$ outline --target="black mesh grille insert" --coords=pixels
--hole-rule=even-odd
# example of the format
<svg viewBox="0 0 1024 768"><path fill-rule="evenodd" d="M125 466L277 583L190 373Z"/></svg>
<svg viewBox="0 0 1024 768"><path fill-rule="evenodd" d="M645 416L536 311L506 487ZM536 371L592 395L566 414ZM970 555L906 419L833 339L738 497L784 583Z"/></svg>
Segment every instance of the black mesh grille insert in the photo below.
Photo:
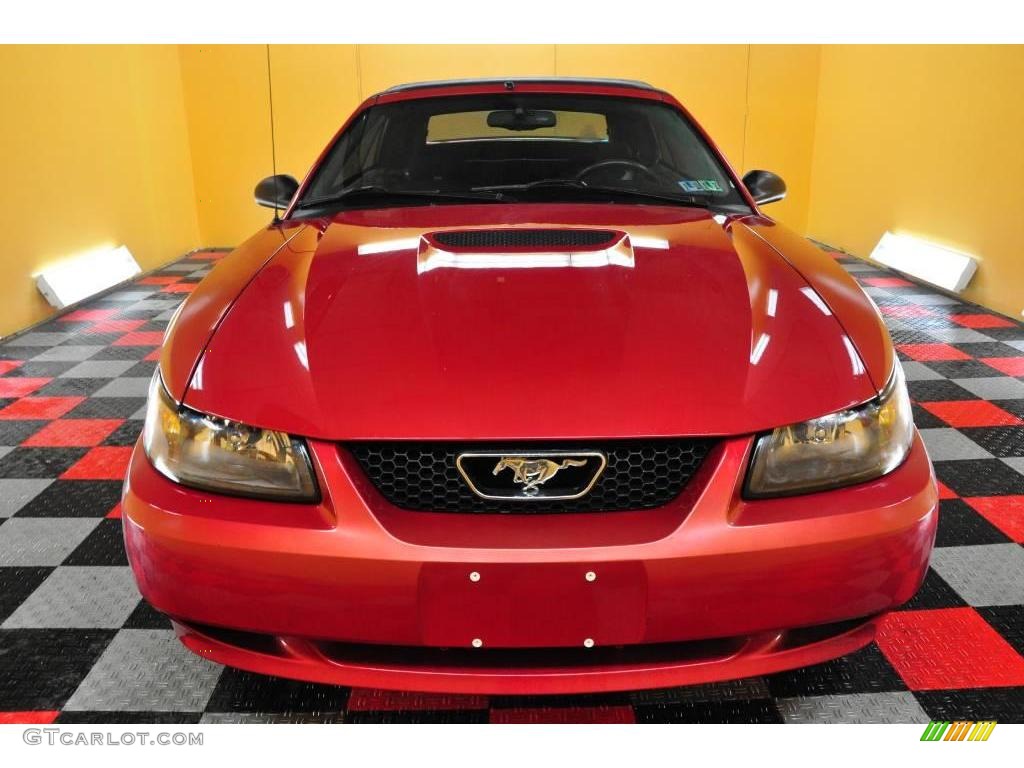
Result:
<svg viewBox="0 0 1024 768"><path fill-rule="evenodd" d="M461 248L559 248L587 246L593 247L609 243L615 236L615 232L604 230L576 229L526 229L509 228L505 229L452 231L433 233L433 239L445 246Z"/></svg>
<svg viewBox="0 0 1024 768"><path fill-rule="evenodd" d="M521 514L613 511L648 509L664 505L676 497L697 470L714 444L712 439L669 439L665 440L618 441L557 444L416 442L383 442L351 443L347 446L373 484L390 503L407 510L444 512L517 513ZM580 499L516 501L483 499L472 492L456 468L457 455L464 452L492 451L512 454L530 451L603 451L607 458L607 466L590 491Z"/></svg>

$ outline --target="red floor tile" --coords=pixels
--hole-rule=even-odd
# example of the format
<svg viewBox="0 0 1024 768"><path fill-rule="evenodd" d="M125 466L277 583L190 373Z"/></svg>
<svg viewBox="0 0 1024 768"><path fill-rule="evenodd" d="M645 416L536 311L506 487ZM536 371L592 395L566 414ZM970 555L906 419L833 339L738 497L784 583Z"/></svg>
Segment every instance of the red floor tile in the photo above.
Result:
<svg viewBox="0 0 1024 768"><path fill-rule="evenodd" d="M938 490L938 499L943 500L954 499L959 498L955 492L941 482L937 482Z"/></svg>
<svg viewBox="0 0 1024 768"><path fill-rule="evenodd" d="M114 342L114 346L158 346L162 344L163 338L163 332L159 331L142 332L138 331L132 331L122 336Z"/></svg>
<svg viewBox="0 0 1024 768"><path fill-rule="evenodd" d="M924 361L970 360L971 356L957 349L951 345L943 343L921 343L917 344L896 344L897 349L914 360Z"/></svg>
<svg viewBox="0 0 1024 768"><path fill-rule="evenodd" d="M121 503L119 502L109 511L105 517L111 519L120 519L122 515Z"/></svg>
<svg viewBox="0 0 1024 768"><path fill-rule="evenodd" d="M102 480L120 480L124 477L132 450L130 446L120 447L112 447L102 446L92 448L80 459L61 475L59 479Z"/></svg>
<svg viewBox="0 0 1024 768"><path fill-rule="evenodd" d="M123 423L124 419L59 419L50 422L23 442L22 445L28 447L84 447L95 446L100 443Z"/></svg>
<svg viewBox="0 0 1024 768"><path fill-rule="evenodd" d="M195 288L197 284L195 283L175 283L177 284L168 285L161 290L161 292L168 293L191 293Z"/></svg>
<svg viewBox="0 0 1024 768"><path fill-rule="evenodd" d="M905 611L888 614L880 621L877 645L911 690L958 689L1024 685L1024 659L973 609L969 607L919 611Z"/></svg>
<svg viewBox="0 0 1024 768"><path fill-rule="evenodd" d="M167 285L175 283L183 278L179 276L149 276L151 277L144 278L138 281L138 284L145 285Z"/></svg>
<svg viewBox="0 0 1024 768"><path fill-rule="evenodd" d="M24 361L14 360L0 360L0 376L14 370L22 365Z"/></svg>
<svg viewBox="0 0 1024 768"><path fill-rule="evenodd" d="M1011 321L993 314L960 314L956 315L950 315L950 319L962 326L975 329L984 328L1011 327L1015 324Z"/></svg>
<svg viewBox="0 0 1024 768"><path fill-rule="evenodd" d="M59 711L0 711L0 724L8 725L19 724L52 724L59 714Z"/></svg>
<svg viewBox="0 0 1024 768"><path fill-rule="evenodd" d="M77 396L68 396L66 397L25 397L15 401L0 411L0 419L18 419L22 420L43 419L57 419L84 401L85 397Z"/></svg>
<svg viewBox="0 0 1024 768"><path fill-rule="evenodd" d="M1016 377L1020 376L1024 376L1024 356L1014 357L996 358L994 357L980 358L980 361L991 367L996 369L1007 375Z"/></svg>
<svg viewBox="0 0 1024 768"><path fill-rule="evenodd" d="M898 318L906 318L926 316L935 316L937 313L927 307L918 305L884 305L879 308L883 315Z"/></svg>
<svg viewBox="0 0 1024 768"><path fill-rule="evenodd" d="M119 310L113 309L77 309L57 319L70 322L97 321L109 318L117 314Z"/></svg>
<svg viewBox="0 0 1024 768"><path fill-rule="evenodd" d="M490 723L506 724L541 723L566 724L595 723L603 724L635 723L633 708L627 704L618 706L524 708L499 708L490 710Z"/></svg>
<svg viewBox="0 0 1024 768"><path fill-rule="evenodd" d="M913 286L913 283L904 279L895 277L875 277L873 278L864 278L863 281L866 285L885 288L888 287L904 287Z"/></svg>
<svg viewBox="0 0 1024 768"><path fill-rule="evenodd" d="M12 398L23 397L39 389L52 381L52 378L4 377L6 378L0 378L0 398Z"/></svg>
<svg viewBox="0 0 1024 768"><path fill-rule="evenodd" d="M1019 426L1024 425L1024 420L1000 408L989 401L977 400L922 402L921 406L950 425L956 427L1013 426Z"/></svg>
<svg viewBox="0 0 1024 768"><path fill-rule="evenodd" d="M451 694L423 693L400 691L390 691L362 688L352 688L346 709L353 711L410 711L486 709L490 704L487 696Z"/></svg>
<svg viewBox="0 0 1024 768"><path fill-rule="evenodd" d="M161 347L157 347L143 358L144 361L159 361L161 357L162 349Z"/></svg>
<svg viewBox="0 0 1024 768"><path fill-rule="evenodd" d="M978 497L968 497L963 500L1014 541L1024 543L1024 495L1016 496Z"/></svg>
<svg viewBox="0 0 1024 768"><path fill-rule="evenodd" d="M145 320L110 319L98 322L88 328L86 332L93 333L113 333L117 332L124 333L134 330L145 324Z"/></svg>

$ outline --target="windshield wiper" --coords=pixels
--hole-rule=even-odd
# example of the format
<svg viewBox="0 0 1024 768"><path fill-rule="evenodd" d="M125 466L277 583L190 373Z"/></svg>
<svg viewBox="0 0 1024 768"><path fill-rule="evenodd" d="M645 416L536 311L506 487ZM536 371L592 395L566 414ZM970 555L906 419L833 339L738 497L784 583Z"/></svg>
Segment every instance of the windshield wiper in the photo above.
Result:
<svg viewBox="0 0 1024 768"><path fill-rule="evenodd" d="M347 203L370 202L381 200L395 199L455 201L488 202L499 202L507 200L507 196L499 191L487 191L447 192L439 190L396 190L372 185L345 190L333 195L301 200L297 205L298 209L314 208Z"/></svg>
<svg viewBox="0 0 1024 768"><path fill-rule="evenodd" d="M592 185L576 179L567 179L551 178L518 185L500 185L480 187L474 187L472 191L528 191L534 189L567 189L595 193L603 195L614 195L691 207L708 208L712 207L712 202L698 197L674 195L615 187Z"/></svg>

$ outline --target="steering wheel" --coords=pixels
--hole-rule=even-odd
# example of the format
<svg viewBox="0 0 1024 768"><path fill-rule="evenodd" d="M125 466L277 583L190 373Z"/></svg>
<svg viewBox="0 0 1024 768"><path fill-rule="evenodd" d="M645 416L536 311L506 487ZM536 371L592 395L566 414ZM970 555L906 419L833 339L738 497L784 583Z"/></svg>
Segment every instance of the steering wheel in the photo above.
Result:
<svg viewBox="0 0 1024 768"><path fill-rule="evenodd" d="M578 181L582 181L594 172L605 168L619 166L636 170L657 182L658 178L651 169L638 161L625 159L610 159L594 163L584 168L576 174L575 179Z"/></svg>

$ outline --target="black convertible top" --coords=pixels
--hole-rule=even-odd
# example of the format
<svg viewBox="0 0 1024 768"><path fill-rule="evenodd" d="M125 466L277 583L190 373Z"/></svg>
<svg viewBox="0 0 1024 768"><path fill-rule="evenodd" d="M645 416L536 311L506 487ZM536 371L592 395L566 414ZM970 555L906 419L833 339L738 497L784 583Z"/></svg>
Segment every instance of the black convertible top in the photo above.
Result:
<svg viewBox="0 0 1024 768"><path fill-rule="evenodd" d="M585 78L546 76L540 77L519 77L439 80L408 83L393 86L380 93L391 93L439 87L473 85L512 84L522 83L541 84L547 83L560 85L571 84L628 87L654 91L660 90L645 82L621 79Z"/></svg>

